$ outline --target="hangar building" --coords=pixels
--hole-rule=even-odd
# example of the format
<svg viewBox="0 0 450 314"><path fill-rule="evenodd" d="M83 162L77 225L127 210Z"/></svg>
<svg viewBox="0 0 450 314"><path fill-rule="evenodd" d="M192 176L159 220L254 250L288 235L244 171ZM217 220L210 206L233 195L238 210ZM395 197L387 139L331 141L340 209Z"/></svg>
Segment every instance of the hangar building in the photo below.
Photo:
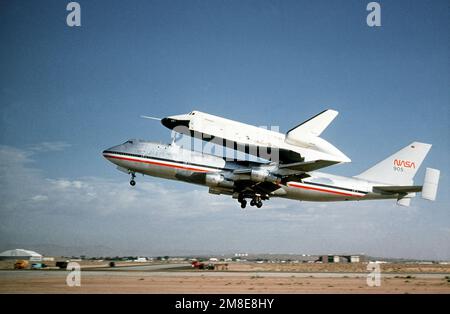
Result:
<svg viewBox="0 0 450 314"><path fill-rule="evenodd" d="M0 253L0 260L18 259L36 261L41 261L43 257L42 255L36 252L28 250L22 249L15 249L11 250L8 250Z"/></svg>

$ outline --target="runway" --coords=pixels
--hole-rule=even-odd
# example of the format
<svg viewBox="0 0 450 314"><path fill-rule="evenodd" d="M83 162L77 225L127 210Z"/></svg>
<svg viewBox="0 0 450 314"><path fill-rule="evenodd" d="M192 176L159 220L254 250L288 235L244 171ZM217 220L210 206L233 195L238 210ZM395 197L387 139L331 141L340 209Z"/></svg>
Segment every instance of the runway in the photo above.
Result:
<svg viewBox="0 0 450 314"><path fill-rule="evenodd" d="M403 273L399 274L391 273L381 275L381 287L371 287L367 285L367 273L279 272L216 271L177 271L173 266L166 271L162 271L157 267L149 268L152 270L125 270L127 266L116 270L82 270L80 274L81 287L69 287L66 283L66 279L70 272L62 270L28 270L16 271L12 270L0 271L0 293L183 293L187 294L194 293L295 293L441 293L450 294L449 273Z"/></svg>
<svg viewBox="0 0 450 314"><path fill-rule="evenodd" d="M131 276L148 277L243 277L264 278L264 277L277 278L364 278L368 277L368 273L330 273L316 272L312 273L288 272L255 272L233 271L153 271L153 269L146 269L149 271L136 271L133 266L133 271L128 271L128 267L111 270L81 270L82 275L88 277L127 277ZM15 271L5 270L0 272L0 278L5 277L11 277L13 278L18 276L23 277L59 277L68 275L69 271L45 270L29 270ZM419 279L444 279L450 275L447 273L388 273L380 275L384 278L405 278L410 277ZM178 267L167 267L167 269L174 269ZM151 267L142 266L146 268Z"/></svg>

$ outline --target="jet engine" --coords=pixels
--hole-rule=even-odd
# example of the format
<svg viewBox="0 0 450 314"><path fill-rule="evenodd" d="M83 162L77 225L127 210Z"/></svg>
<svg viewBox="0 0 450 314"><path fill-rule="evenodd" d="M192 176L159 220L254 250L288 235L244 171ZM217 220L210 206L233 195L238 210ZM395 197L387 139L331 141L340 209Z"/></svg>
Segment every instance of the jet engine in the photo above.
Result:
<svg viewBox="0 0 450 314"><path fill-rule="evenodd" d="M270 182L277 183L279 180L279 178L271 174L268 170L262 169L252 169L251 172L250 177L252 181L259 182Z"/></svg>
<svg viewBox="0 0 450 314"><path fill-rule="evenodd" d="M226 180L223 175L216 173L207 173L205 177L205 182L207 186L212 187L216 187L233 188L234 184L234 182L232 181Z"/></svg>

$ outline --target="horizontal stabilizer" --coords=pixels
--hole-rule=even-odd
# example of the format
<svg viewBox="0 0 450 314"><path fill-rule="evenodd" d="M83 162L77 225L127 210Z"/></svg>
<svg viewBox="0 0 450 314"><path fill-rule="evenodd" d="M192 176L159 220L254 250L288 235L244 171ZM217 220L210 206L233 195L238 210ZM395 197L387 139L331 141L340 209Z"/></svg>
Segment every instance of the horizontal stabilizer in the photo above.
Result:
<svg viewBox="0 0 450 314"><path fill-rule="evenodd" d="M433 201L436 199L437 192L439 179L440 175L440 171L436 169L428 168L426 168L426 172L424 182L422 193L422 198Z"/></svg>
<svg viewBox="0 0 450 314"><path fill-rule="evenodd" d="M280 169L286 169L295 170L299 171L306 172L312 171L330 166L338 163L340 163L336 161L320 160L316 160L314 161L304 162L300 162L285 164L279 166Z"/></svg>
<svg viewBox="0 0 450 314"><path fill-rule="evenodd" d="M397 200L397 204L401 206L408 207L409 207L411 202L411 198L401 198Z"/></svg>
<svg viewBox="0 0 450 314"><path fill-rule="evenodd" d="M374 191L378 191L396 194L398 193L405 194L415 192L421 192L422 190L422 186L374 186L373 189Z"/></svg>

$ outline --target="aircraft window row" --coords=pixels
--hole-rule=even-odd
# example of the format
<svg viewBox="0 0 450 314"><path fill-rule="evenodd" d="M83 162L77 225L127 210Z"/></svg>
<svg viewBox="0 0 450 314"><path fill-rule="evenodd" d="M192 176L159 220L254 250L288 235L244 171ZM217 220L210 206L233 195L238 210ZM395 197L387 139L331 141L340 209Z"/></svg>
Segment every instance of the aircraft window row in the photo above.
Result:
<svg viewBox="0 0 450 314"><path fill-rule="evenodd" d="M105 151L107 153L112 153L120 155L135 157L148 158L149 156L142 155L136 154L127 153L123 152ZM205 165L198 164L192 163L193 166L194 165L201 166L205 166ZM208 166L206 167L212 168L219 169L221 168ZM224 168L222 169L229 170L234 170L231 168ZM187 162L184 163L188 164L192 164L188 162Z"/></svg>
<svg viewBox="0 0 450 314"><path fill-rule="evenodd" d="M135 154L120 152L109 152L112 153L122 155L137 157L147 158L146 157L148 156L143 155Z"/></svg>

